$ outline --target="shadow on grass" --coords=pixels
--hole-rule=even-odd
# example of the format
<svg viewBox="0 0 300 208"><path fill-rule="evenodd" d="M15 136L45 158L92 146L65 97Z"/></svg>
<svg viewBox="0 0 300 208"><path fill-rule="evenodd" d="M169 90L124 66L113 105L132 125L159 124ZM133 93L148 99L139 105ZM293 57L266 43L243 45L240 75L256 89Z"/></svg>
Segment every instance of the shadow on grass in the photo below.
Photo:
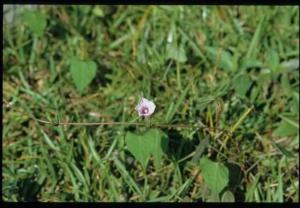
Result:
<svg viewBox="0 0 300 208"><path fill-rule="evenodd" d="M109 68L104 65L97 63L98 64L98 68L95 77L90 85L90 87L94 90L98 90L100 86L101 87L105 87L109 82L110 84L111 80L107 78L107 75L110 75L112 73L112 69Z"/></svg>
<svg viewBox="0 0 300 208"><path fill-rule="evenodd" d="M24 179L19 180L17 184L18 188L18 201L29 202L33 202L38 200L38 195L40 192L46 181L44 179L44 182L40 184L33 179L33 177L29 177Z"/></svg>
<svg viewBox="0 0 300 208"><path fill-rule="evenodd" d="M179 132L178 130L172 129L164 130L164 132L168 135L169 139L169 142L168 147L165 153L168 157L172 160L176 162L181 159L187 156L192 152L195 150L199 143L199 139L198 139L196 134L195 134L193 139L189 140L183 138L183 137ZM191 160L188 159L183 161L179 164L180 169L183 170L187 162Z"/></svg>
<svg viewBox="0 0 300 208"><path fill-rule="evenodd" d="M238 165L231 163L227 163L225 164L229 171L229 178L228 189L230 189L234 195L236 203L237 202L244 202L245 199L245 195L243 191L240 186L242 183L242 179L244 178L243 173Z"/></svg>

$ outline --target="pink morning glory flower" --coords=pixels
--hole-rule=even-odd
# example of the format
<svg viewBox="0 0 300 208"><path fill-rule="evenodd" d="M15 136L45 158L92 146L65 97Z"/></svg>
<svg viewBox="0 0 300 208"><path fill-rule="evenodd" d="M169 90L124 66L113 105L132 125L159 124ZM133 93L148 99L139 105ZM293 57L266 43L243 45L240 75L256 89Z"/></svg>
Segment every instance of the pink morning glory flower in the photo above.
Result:
<svg viewBox="0 0 300 208"><path fill-rule="evenodd" d="M138 113L140 117L141 116L147 117L152 115L153 114L156 107L154 103L152 101L148 100L145 98L141 98L141 100L140 100L138 105L137 105L135 109Z"/></svg>

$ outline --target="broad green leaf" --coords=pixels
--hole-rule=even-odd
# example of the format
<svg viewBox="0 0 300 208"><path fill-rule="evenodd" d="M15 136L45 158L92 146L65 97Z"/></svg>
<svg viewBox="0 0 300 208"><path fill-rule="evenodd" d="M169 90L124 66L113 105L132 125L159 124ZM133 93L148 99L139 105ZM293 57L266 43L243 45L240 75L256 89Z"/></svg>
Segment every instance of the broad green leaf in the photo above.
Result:
<svg viewBox="0 0 300 208"><path fill-rule="evenodd" d="M91 61L82 61L78 59L73 58L71 61L71 64L70 69L73 80L76 86L80 92L83 92L84 88L92 81L96 74L96 70L97 66L95 62Z"/></svg>
<svg viewBox="0 0 300 208"><path fill-rule="evenodd" d="M246 94L252 83L252 82L248 76L244 74L242 75L241 75L236 79L233 81L233 85L235 90L240 97L244 98Z"/></svg>
<svg viewBox="0 0 300 208"><path fill-rule="evenodd" d="M235 202L235 199L233 194L231 193L233 192L227 191L222 195L222 197L221 201L224 202Z"/></svg>
<svg viewBox="0 0 300 208"><path fill-rule="evenodd" d="M150 157L152 154L155 164L156 167L159 167L160 163L161 163L162 157L167 148L168 142L168 138L166 134L161 131L157 129L151 129L146 132L142 134L138 134L129 132L127 132L125 139L126 144L128 149L133 156L142 164L143 168L147 169L146 168Z"/></svg>
<svg viewBox="0 0 300 208"><path fill-rule="evenodd" d="M26 10L28 11L24 11L23 16L24 19L27 24L32 32L37 36L41 36L42 35L47 24L47 20L46 16L38 11Z"/></svg>
<svg viewBox="0 0 300 208"><path fill-rule="evenodd" d="M171 44L167 44L167 57L171 59L173 59L181 63L185 63L187 60L186 53L182 44L180 47L178 47L174 44L173 43Z"/></svg>
<svg viewBox="0 0 300 208"><path fill-rule="evenodd" d="M148 148L145 148L145 145L148 144L149 141L145 140L146 139L142 136L144 135L139 135L129 132L128 131L125 138L126 144L128 149L135 158L137 160L141 163L145 170L148 163L148 160L150 156L150 153Z"/></svg>
<svg viewBox="0 0 300 208"><path fill-rule="evenodd" d="M228 52L221 49L219 48L206 46L205 51L210 59L212 59L210 60L216 63L214 64L219 64L220 67L226 70L231 71L235 71L236 67L234 63L232 55Z"/></svg>
<svg viewBox="0 0 300 208"><path fill-rule="evenodd" d="M229 172L226 166L217 162L214 162L210 160L207 158L202 158L200 161L200 166L204 180L205 182L212 191L216 193L220 193L227 185L229 181Z"/></svg>

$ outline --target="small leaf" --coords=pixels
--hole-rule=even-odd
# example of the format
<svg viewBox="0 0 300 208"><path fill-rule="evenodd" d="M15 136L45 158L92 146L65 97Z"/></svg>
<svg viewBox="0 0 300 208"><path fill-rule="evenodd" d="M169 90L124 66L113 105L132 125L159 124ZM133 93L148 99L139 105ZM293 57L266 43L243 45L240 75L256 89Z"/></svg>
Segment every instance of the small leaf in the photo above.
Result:
<svg viewBox="0 0 300 208"><path fill-rule="evenodd" d="M235 71L235 66L232 55L228 52L221 49L220 48L212 47L207 46L205 49L209 58L214 62L224 69L230 71Z"/></svg>
<svg viewBox="0 0 300 208"><path fill-rule="evenodd" d="M233 192L227 191L222 195L222 200L220 201L225 202L235 202L235 199L233 194L231 193Z"/></svg>
<svg viewBox="0 0 300 208"><path fill-rule="evenodd" d="M268 50L266 56L266 58L267 66L274 72L278 69L280 62L278 53L274 50Z"/></svg>
<svg viewBox="0 0 300 208"><path fill-rule="evenodd" d="M92 81L96 74L96 70L97 66L95 62L91 61L82 61L75 58L74 57L71 61L70 72L71 70L71 75L76 86L80 92L83 92L84 88Z"/></svg>
<svg viewBox="0 0 300 208"><path fill-rule="evenodd" d="M275 135L279 137L282 137L296 135L298 132L298 128L293 125L289 122L285 120L282 120L277 128L274 132Z"/></svg>
<svg viewBox="0 0 300 208"><path fill-rule="evenodd" d="M95 16L102 17L104 16L104 13L101 7L99 6L95 6L93 10L93 13Z"/></svg>
<svg viewBox="0 0 300 208"><path fill-rule="evenodd" d="M242 75L241 75L233 81L233 85L235 90L240 97L244 98L246 94L252 83L252 82L248 76L244 74Z"/></svg>
<svg viewBox="0 0 300 208"><path fill-rule="evenodd" d="M210 95L206 96L203 96L201 99L200 97L197 103L197 107L200 111L204 110L207 106L216 100L216 98L214 96Z"/></svg>
<svg viewBox="0 0 300 208"><path fill-rule="evenodd" d="M152 154L155 164L156 167L159 167L161 162L164 151L166 151L168 143L168 138L166 134L161 131L157 129L152 129L142 134L137 134L129 132L128 131L125 137L125 140L127 147L130 152L142 165L145 170L146 168L150 157Z"/></svg>
<svg viewBox="0 0 300 208"><path fill-rule="evenodd" d="M261 61L258 60L254 58L243 58L241 62L243 63L241 63L241 67L242 69L253 68L260 68L262 65Z"/></svg>
<svg viewBox="0 0 300 208"><path fill-rule="evenodd" d="M200 166L204 180L205 182L212 191L216 193L220 193L227 185L229 181L229 172L226 166L217 162L214 162L206 158L202 158L200 161Z"/></svg>
<svg viewBox="0 0 300 208"><path fill-rule="evenodd" d="M29 27L32 32L37 36L41 36L42 35L45 28L47 24L47 20L46 16L38 11L35 11L27 10L23 13L23 17L25 21Z"/></svg>
<svg viewBox="0 0 300 208"><path fill-rule="evenodd" d="M171 43L173 44L167 44L167 57L171 59L173 59L181 63L185 63L187 60L186 54L184 48L182 44L180 47L177 47L175 44Z"/></svg>

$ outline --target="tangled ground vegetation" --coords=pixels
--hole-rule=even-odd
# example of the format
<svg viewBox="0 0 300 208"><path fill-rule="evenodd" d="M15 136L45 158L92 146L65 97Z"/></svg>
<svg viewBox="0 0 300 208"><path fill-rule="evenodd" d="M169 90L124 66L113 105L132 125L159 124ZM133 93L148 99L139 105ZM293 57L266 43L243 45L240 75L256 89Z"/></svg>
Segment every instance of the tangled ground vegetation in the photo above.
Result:
<svg viewBox="0 0 300 208"><path fill-rule="evenodd" d="M299 7L293 6L107 6L92 5L78 6L42 6L28 10L19 5L13 23L3 23L3 121L2 145L3 153L2 180L4 201L82 201L97 202L101 201L170 202L229 202L233 201L252 202L299 202L299 187ZM139 117L135 109L141 97L152 100L156 106L154 114L148 119ZM70 123L109 123L113 125L70 125ZM35 119L51 122L43 123Z"/></svg>

